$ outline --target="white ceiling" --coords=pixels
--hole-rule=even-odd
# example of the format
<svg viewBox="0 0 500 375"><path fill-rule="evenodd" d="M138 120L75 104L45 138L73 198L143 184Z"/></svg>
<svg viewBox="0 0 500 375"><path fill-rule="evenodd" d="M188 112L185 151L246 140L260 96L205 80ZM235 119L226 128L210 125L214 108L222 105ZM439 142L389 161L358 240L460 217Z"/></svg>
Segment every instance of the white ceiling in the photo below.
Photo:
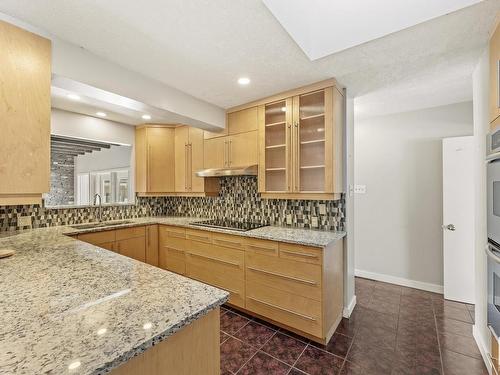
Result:
<svg viewBox="0 0 500 375"><path fill-rule="evenodd" d="M435 105L446 104L457 99L471 99L470 75L479 55L486 45L488 34L500 5L499 0L485 0L475 5L311 62L260 0L109 0L105 1L93 0L1 0L0 11L27 22L86 49L115 63L186 92L196 97L225 108L236 105L278 92L335 76L355 96L360 97L357 103L380 110L379 103L386 103L385 111L397 108L400 92L406 95L402 100L405 108L409 102L414 107L425 105L430 101ZM253 82L242 88L235 82L239 76L249 76Z"/></svg>
<svg viewBox="0 0 500 375"><path fill-rule="evenodd" d="M314 60L370 41L477 3L483 0L375 0L332 0L300 1L278 0L262 0L268 8L310 59Z"/></svg>

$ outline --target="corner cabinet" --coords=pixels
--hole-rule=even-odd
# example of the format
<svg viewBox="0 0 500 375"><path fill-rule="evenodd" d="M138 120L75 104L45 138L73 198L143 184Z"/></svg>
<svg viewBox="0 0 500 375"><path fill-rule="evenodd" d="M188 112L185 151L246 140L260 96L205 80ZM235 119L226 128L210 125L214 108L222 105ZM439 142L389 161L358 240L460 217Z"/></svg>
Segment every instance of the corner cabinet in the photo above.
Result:
<svg viewBox="0 0 500 375"><path fill-rule="evenodd" d="M259 189L263 197L313 199L335 199L343 190L343 168L342 163L343 145L344 98L338 87L332 86L279 99L259 106Z"/></svg>
<svg viewBox="0 0 500 375"><path fill-rule="evenodd" d="M51 105L50 96L51 74L51 41L0 20L0 82L2 100L0 100L0 113L2 133L0 140L0 205L41 204L42 194L50 191L50 119Z"/></svg>
<svg viewBox="0 0 500 375"><path fill-rule="evenodd" d="M219 188L219 180L214 178L205 178L196 176L197 171L204 169L204 131L197 128L186 126L179 126L175 128L175 192L187 195L217 195Z"/></svg>
<svg viewBox="0 0 500 375"><path fill-rule="evenodd" d="M139 196L148 196L167 195L175 192L175 157L174 153L175 141L175 127L168 125L143 125L136 128L135 145L136 170L135 181L136 191Z"/></svg>

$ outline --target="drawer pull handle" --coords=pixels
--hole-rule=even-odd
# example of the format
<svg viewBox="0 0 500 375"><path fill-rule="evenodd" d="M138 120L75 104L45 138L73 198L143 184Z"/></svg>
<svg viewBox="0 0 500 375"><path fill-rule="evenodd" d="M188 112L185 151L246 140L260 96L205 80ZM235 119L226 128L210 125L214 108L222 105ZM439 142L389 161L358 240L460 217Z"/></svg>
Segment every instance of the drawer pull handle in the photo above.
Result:
<svg viewBox="0 0 500 375"><path fill-rule="evenodd" d="M246 267L249 269L253 271L262 273L282 278L306 284L316 286L317 282L305 279L298 278L278 273L268 271L256 268L250 267Z"/></svg>
<svg viewBox="0 0 500 375"><path fill-rule="evenodd" d="M180 233L167 231L167 233L166 231L167 237L171 237L185 239L185 235Z"/></svg>
<svg viewBox="0 0 500 375"><path fill-rule="evenodd" d="M277 250L274 248L270 248L256 245L250 244L249 243L248 247L255 250L262 250L275 252Z"/></svg>
<svg viewBox="0 0 500 375"><path fill-rule="evenodd" d="M297 256L312 259L319 259L318 255L305 253L300 253L292 251L285 250L281 250L282 253L289 254L295 256Z"/></svg>
<svg viewBox="0 0 500 375"><path fill-rule="evenodd" d="M239 242L234 242L226 240L218 239L214 239L214 242L217 243L218 243L224 246L228 246L232 247L237 246L235 247L240 247L243 245Z"/></svg>
<svg viewBox="0 0 500 375"><path fill-rule="evenodd" d="M184 254L185 251L184 250L169 246L164 246L167 251L172 251Z"/></svg>
<svg viewBox="0 0 500 375"><path fill-rule="evenodd" d="M311 321L317 321L317 319L313 317L309 316L284 308L281 307L267 302L262 301L258 299L250 297L247 297L250 299L256 302L276 309L281 310L286 312Z"/></svg>
<svg viewBox="0 0 500 375"><path fill-rule="evenodd" d="M208 260L219 263L226 264L240 268L240 264L238 263L225 260L218 258L210 257L202 255L191 253L188 254L190 255Z"/></svg>
<svg viewBox="0 0 500 375"><path fill-rule="evenodd" d="M194 235L189 234L188 237L189 239L202 242L211 242L209 237L200 236Z"/></svg>

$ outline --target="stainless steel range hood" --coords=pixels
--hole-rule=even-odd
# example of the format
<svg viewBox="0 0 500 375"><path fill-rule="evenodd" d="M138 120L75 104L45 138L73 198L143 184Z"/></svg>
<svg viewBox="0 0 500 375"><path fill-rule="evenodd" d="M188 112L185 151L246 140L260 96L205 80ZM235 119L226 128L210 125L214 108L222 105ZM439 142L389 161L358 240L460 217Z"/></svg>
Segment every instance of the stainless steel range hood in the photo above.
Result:
<svg viewBox="0 0 500 375"><path fill-rule="evenodd" d="M237 167L232 167L212 169L208 169L197 171L196 174L199 177L213 177L236 176L256 176L258 172L258 169L257 165L253 165L249 166Z"/></svg>

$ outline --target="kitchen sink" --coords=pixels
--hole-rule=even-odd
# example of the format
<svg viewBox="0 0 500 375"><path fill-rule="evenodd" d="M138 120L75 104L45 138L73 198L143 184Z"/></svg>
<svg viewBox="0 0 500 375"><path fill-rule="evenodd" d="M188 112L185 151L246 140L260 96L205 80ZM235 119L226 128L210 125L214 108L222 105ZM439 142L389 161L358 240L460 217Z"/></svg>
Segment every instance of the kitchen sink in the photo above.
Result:
<svg viewBox="0 0 500 375"><path fill-rule="evenodd" d="M83 224L72 225L69 227L76 229L90 229L103 227L107 227L120 225L132 223L132 221L128 221L127 220L123 221L103 222L98 222Z"/></svg>

